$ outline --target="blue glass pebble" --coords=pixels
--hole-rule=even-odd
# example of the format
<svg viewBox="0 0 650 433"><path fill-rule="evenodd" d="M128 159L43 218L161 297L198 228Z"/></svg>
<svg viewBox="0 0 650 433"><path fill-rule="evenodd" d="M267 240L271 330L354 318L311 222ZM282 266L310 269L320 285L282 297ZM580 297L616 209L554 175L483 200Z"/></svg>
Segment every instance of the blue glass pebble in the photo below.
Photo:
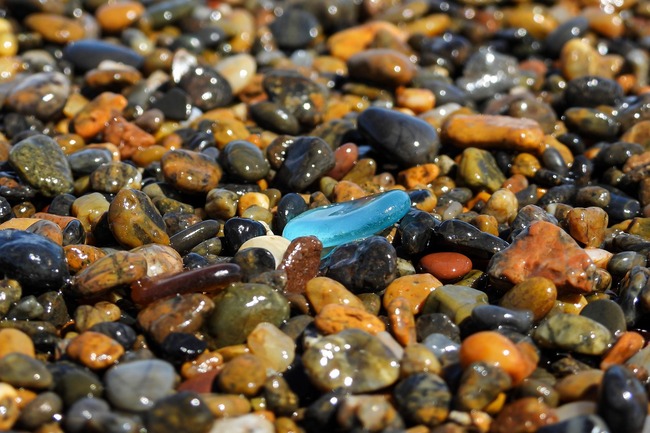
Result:
<svg viewBox="0 0 650 433"><path fill-rule="evenodd" d="M362 198L351 201L324 206L307 211L290 220L284 228L283 236L290 240L303 236L316 236L322 243L324 248L333 247L371 236L391 226L405 216L410 207L411 203L409 195L402 190L395 190Z"/></svg>

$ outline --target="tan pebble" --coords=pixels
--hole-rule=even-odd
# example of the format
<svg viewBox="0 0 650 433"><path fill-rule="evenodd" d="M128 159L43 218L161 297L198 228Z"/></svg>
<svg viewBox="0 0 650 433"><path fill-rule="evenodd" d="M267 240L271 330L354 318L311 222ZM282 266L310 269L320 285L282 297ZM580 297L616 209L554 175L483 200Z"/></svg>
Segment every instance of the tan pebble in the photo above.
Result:
<svg viewBox="0 0 650 433"><path fill-rule="evenodd" d="M244 211L252 206L258 206L264 209L269 209L270 205L270 201L269 197L264 194L256 192L248 192L241 196L238 202L238 211L239 215L243 215Z"/></svg>
<svg viewBox="0 0 650 433"><path fill-rule="evenodd" d="M471 224L473 225L483 232L497 236L499 235L499 226L497 221L495 217L491 215L478 215L472 219Z"/></svg>
<svg viewBox="0 0 650 433"><path fill-rule="evenodd" d="M0 329L0 359L9 353L13 353L15 352L24 354L33 358L35 357L35 348L31 338L23 332L14 328L6 328L4 329Z"/></svg>
<svg viewBox="0 0 650 433"><path fill-rule="evenodd" d="M608 215L606 211L597 207L589 207L587 208L574 208L569 211L564 222L568 232L577 242L586 247L599 247L604 241L608 224Z"/></svg>
<svg viewBox="0 0 650 433"><path fill-rule="evenodd" d="M589 75L597 75L599 69L600 55L589 43L581 39L572 39L565 43L561 51L560 58L560 62L562 74L567 81Z"/></svg>
<svg viewBox="0 0 650 433"><path fill-rule="evenodd" d="M305 293L313 309L317 314L322 310L325 305L332 304L344 305L360 309L364 309L364 304L358 297L337 281L327 277L317 277L308 281L306 285Z"/></svg>
<svg viewBox="0 0 650 433"><path fill-rule="evenodd" d="M18 394L16 389L12 386L4 382L0 382L0 431L9 431L13 426L19 417L20 415L20 410L17 403Z"/></svg>
<svg viewBox="0 0 650 433"><path fill-rule="evenodd" d="M514 193L507 189L502 188L493 193L483 209L481 213L494 216L499 224L512 223L518 212L518 201Z"/></svg>
<svg viewBox="0 0 650 433"><path fill-rule="evenodd" d="M440 362L432 352L425 346L419 343L415 343L409 345L404 348L404 352L400 364L401 376L405 377L415 373L426 372L436 374L440 374L442 368Z"/></svg>
<svg viewBox="0 0 650 433"><path fill-rule="evenodd" d="M216 419L235 417L249 413L251 410L251 405L248 399L241 395L208 393L201 396L201 399L206 405Z"/></svg>
<svg viewBox="0 0 650 433"><path fill-rule="evenodd" d="M396 90L397 102L398 106L409 109L416 114L419 114L432 109L435 104L435 96L431 90L422 88L408 88L400 87Z"/></svg>
<svg viewBox="0 0 650 433"><path fill-rule="evenodd" d="M227 362L217 377L218 386L221 391L232 394L242 394L248 397L253 397L260 391L266 379L266 369L263 363L257 356L250 354L243 354Z"/></svg>
<svg viewBox="0 0 650 433"><path fill-rule="evenodd" d="M124 353L124 349L118 342L107 336L98 332L86 331L74 338L68 345L66 349L67 355L89 368L95 370L103 369L115 364Z"/></svg>
<svg viewBox="0 0 650 433"><path fill-rule="evenodd" d="M252 354L257 356L265 366L279 373L284 372L292 363L295 357L295 343L290 337L271 323L263 322L256 326L247 338L247 344Z"/></svg>
<svg viewBox="0 0 650 433"><path fill-rule="evenodd" d="M598 389L604 374L603 370L593 369L589 369L566 376L556 383L555 388L559 393L562 402L569 402L581 400L589 400L596 401L598 393Z"/></svg>
<svg viewBox="0 0 650 433"><path fill-rule="evenodd" d="M45 40L58 44L64 44L82 39L85 35L85 31L83 25L80 20L66 17L61 15L46 13L34 13L27 16L23 22L26 26L42 35Z"/></svg>
<svg viewBox="0 0 650 433"><path fill-rule="evenodd" d="M74 117L72 122L75 132L83 138L88 139L92 138L104 130L110 119L116 114L120 114L127 105L127 101L125 97L120 94L108 92L104 92L85 105Z"/></svg>
<svg viewBox="0 0 650 433"><path fill-rule="evenodd" d="M604 10L599 7L589 7L582 10L582 15L588 20L590 29L604 37L611 39L622 37L626 29L625 25L621 16Z"/></svg>
<svg viewBox="0 0 650 433"><path fill-rule="evenodd" d="M439 35L445 32L452 24L451 18L446 14L441 13L439 14L431 14L407 23L403 27L408 34L422 34L431 37Z"/></svg>
<svg viewBox="0 0 650 433"><path fill-rule="evenodd" d="M118 32L128 27L137 21L141 17L145 10L144 6L141 3L133 1L125 1L116 3L105 3L96 10L95 15L98 22L104 31L109 32Z"/></svg>
<svg viewBox="0 0 650 433"><path fill-rule="evenodd" d="M0 230L12 229L21 230L25 230L40 220L37 218L12 218L7 221L1 224L0 225Z"/></svg>
<svg viewBox="0 0 650 433"><path fill-rule="evenodd" d="M536 322L545 317L554 306L557 298L557 291L553 282L547 278L541 277L530 277L512 287L501 299L499 303L502 307L518 310L528 310L532 312Z"/></svg>
<svg viewBox="0 0 650 433"><path fill-rule="evenodd" d="M327 335L337 333L345 329L360 329L374 335L385 330L385 324L377 317L369 313L364 309L335 304L329 304L324 306L316 316L314 322L319 331Z"/></svg>
<svg viewBox="0 0 650 433"><path fill-rule="evenodd" d="M511 191L515 194L523 190L529 186L528 179L524 176L520 174L514 174L504 182L503 187Z"/></svg>
<svg viewBox="0 0 650 433"><path fill-rule="evenodd" d="M72 274L76 274L84 269L88 266L101 258L106 256L105 252L99 248L89 245L68 245L64 247L65 256L68 268Z"/></svg>
<svg viewBox="0 0 650 433"><path fill-rule="evenodd" d="M184 379L190 379L198 375L206 373L209 371L218 370L223 366L224 362L223 356L217 352L206 350L193 360L185 362L181 367L181 374Z"/></svg>
<svg viewBox="0 0 650 433"><path fill-rule="evenodd" d="M516 7L504 10L504 18L507 26L513 28L525 28L529 34L538 39L543 39L558 26L558 23L552 14L547 11L544 7L538 5L526 4L521 4Z"/></svg>
<svg viewBox="0 0 650 433"><path fill-rule="evenodd" d="M442 286L442 282L429 273L416 274L399 277L389 284L385 291L383 298L383 307L387 309L390 304L395 298L402 297L406 299L411 307L411 312L415 315L419 313L427 298L437 288Z"/></svg>
<svg viewBox="0 0 650 433"><path fill-rule="evenodd" d="M410 308L408 300L402 297L397 297L391 301L387 309L388 318L391 331L396 340L404 347L417 342L415 318Z"/></svg>
<svg viewBox="0 0 650 433"><path fill-rule="evenodd" d="M530 178L534 177L535 173L541 168L541 164L537 158L533 155L529 153L523 152L518 154L517 154L513 160L513 163L511 169L511 174L519 174Z"/></svg>
<svg viewBox="0 0 650 433"><path fill-rule="evenodd" d="M332 202L339 203L349 201L356 199L361 198L368 195L364 189L355 183L350 181L343 180L334 185L333 191Z"/></svg>

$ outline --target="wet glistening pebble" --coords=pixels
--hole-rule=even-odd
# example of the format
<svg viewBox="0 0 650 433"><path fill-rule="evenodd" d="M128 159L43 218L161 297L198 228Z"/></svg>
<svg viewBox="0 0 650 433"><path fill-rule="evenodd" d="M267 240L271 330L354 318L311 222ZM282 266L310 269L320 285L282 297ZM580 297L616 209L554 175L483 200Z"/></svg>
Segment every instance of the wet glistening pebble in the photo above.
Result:
<svg viewBox="0 0 650 433"><path fill-rule="evenodd" d="M313 432L452 433L649 433L648 394L650 387L650 63L650 0L0 0L0 383L0 431L46 433L309 433Z"/></svg>

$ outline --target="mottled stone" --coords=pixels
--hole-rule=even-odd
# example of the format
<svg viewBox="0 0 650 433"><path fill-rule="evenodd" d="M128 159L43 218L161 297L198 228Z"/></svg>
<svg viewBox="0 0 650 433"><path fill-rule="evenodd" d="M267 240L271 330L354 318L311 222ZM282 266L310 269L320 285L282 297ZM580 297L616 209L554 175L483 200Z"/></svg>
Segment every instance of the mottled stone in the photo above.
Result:
<svg viewBox="0 0 650 433"><path fill-rule="evenodd" d="M384 308L387 308L393 300L399 297L406 299L409 303L412 314L418 314L427 298L435 289L443 285L436 277L427 273L419 274L407 275L397 278L387 286L382 299Z"/></svg>
<svg viewBox="0 0 650 433"><path fill-rule="evenodd" d="M550 317L540 324L536 330L534 336L535 341L542 346L574 351L578 353L593 355L601 355L607 350L612 340L612 335L606 327L588 317L564 313L560 313Z"/></svg>
<svg viewBox="0 0 650 433"><path fill-rule="evenodd" d="M111 117L117 113L121 113L127 104L126 98L122 95L109 92L104 92L85 105L73 118L72 123L75 132L84 139L88 139L92 138L104 130ZM74 45L82 44L80 43Z"/></svg>
<svg viewBox="0 0 650 433"><path fill-rule="evenodd" d="M293 362L295 357L296 345L293 340L276 326L270 323L262 322L255 327L247 337L247 345L252 354L258 357L265 366L279 373L283 373Z"/></svg>
<svg viewBox="0 0 650 433"><path fill-rule="evenodd" d="M286 271L287 277L287 286L285 290L287 293L298 294L304 293L306 285L309 281L318 275L321 254L323 246L320 240L314 236L305 236L293 239L287 248L282 260L278 265L278 269Z"/></svg>
<svg viewBox="0 0 650 433"><path fill-rule="evenodd" d="M199 66L193 68L183 75L179 83L180 88L184 90L189 95L194 106L205 111L224 106L228 104L232 99L232 90L228 81L219 73L215 70L207 66Z"/></svg>
<svg viewBox="0 0 650 433"><path fill-rule="evenodd" d="M263 84L263 88L269 96L270 100L277 103L298 119L301 125L308 127L313 127L322 121L323 115L326 107L327 93L326 89L316 82L304 76L297 72L277 69L268 72L264 75Z"/></svg>
<svg viewBox="0 0 650 433"><path fill-rule="evenodd" d="M132 248L152 243L157 243L165 245L169 245L169 237L165 230L165 225L160 214L149 197L141 191L126 188L119 191L111 203L108 212L108 221L111 231L117 240L122 244Z"/></svg>
<svg viewBox="0 0 650 433"><path fill-rule="evenodd" d="M557 298L557 290L553 282L547 278L541 277L531 277L525 279L508 290L498 303L503 307L518 310L527 310L532 312L534 320L538 321L544 318L553 307Z"/></svg>
<svg viewBox="0 0 650 433"><path fill-rule="evenodd" d="M446 419L449 414L452 396L450 391L443 379L437 375L432 373L421 372L409 376L398 383L395 388L393 393L398 407L405 418L410 422L414 424L422 424L432 428L440 424Z"/></svg>
<svg viewBox="0 0 650 433"><path fill-rule="evenodd" d="M345 329L359 329L374 335L385 330L385 325L379 318L369 313L364 309L344 305L334 304L326 304L315 317L314 323L318 330L326 335L335 334Z"/></svg>
<svg viewBox="0 0 650 433"><path fill-rule="evenodd" d="M487 293L468 287L456 285L444 285L439 287L428 296L422 308L422 313L433 313L437 312L445 314L457 324L459 324L464 320L469 317L473 308L479 304L488 304Z"/></svg>
<svg viewBox="0 0 650 433"><path fill-rule="evenodd" d="M214 303L208 296L201 294L186 294L158 300L152 303L140 311L137 317L138 324L158 342L162 342L171 332L181 332L192 333L197 331L202 327L214 308Z"/></svg>
<svg viewBox="0 0 650 433"><path fill-rule="evenodd" d="M97 296L105 293L113 288L123 285L131 283L145 276L147 268L147 263L144 256L140 254L123 251L118 251L100 259L95 262L76 275L74 281L75 289L78 294L85 297Z"/></svg>
<svg viewBox="0 0 650 433"><path fill-rule="evenodd" d="M593 291L595 272L596 268L590 258L567 233L553 224L543 221L539 221L532 224L528 228L518 235L510 246L501 252L497 253L490 261L487 272L494 281L509 284L516 284L530 277L538 276L548 278L553 282L560 293L587 293Z"/></svg>
<svg viewBox="0 0 650 433"><path fill-rule="evenodd" d="M491 430L495 433L526 433L557 422L558 418L553 409L549 407L544 403L533 397L527 397L515 401L506 405L493 422Z"/></svg>
<svg viewBox="0 0 650 433"><path fill-rule="evenodd" d="M253 397L260 391L266 379L266 370L264 365L260 359L256 356L251 354L244 354L234 358L226 363L220 372L217 378L217 384L220 390L229 394L242 394L248 397Z"/></svg>
<svg viewBox="0 0 650 433"><path fill-rule="evenodd" d="M15 144L9 154L9 161L21 177L30 185L37 189L44 195L48 197L53 197L57 195L72 192L73 186L72 173L68 162L59 145L52 139L44 135L33 135Z"/></svg>
<svg viewBox="0 0 650 433"><path fill-rule="evenodd" d="M473 410L482 410L496 399L500 393L507 390L511 385L511 377L497 364L492 364L484 362L476 362L469 365L463 372L458 392L458 404L460 409L468 411Z"/></svg>
<svg viewBox="0 0 650 433"><path fill-rule="evenodd" d="M42 120L48 120L58 115L62 110L70 93L70 81L65 75L59 72L39 72L28 77L13 88L7 97L6 103L15 111L25 115L32 115Z"/></svg>
<svg viewBox="0 0 650 433"><path fill-rule="evenodd" d="M459 174L462 180L466 183L468 187L475 189L486 189L493 193L501 188L506 179L497 164L492 154L487 151L472 147L464 149L459 165Z"/></svg>
<svg viewBox="0 0 650 433"><path fill-rule="evenodd" d="M295 139L286 152L284 160L276 175L276 180L282 185L293 191L301 192L308 188L315 182L333 168L335 164L334 154L330 146L323 139L316 137L300 137Z"/></svg>
<svg viewBox="0 0 650 433"><path fill-rule="evenodd" d="M396 382L399 375L399 365L398 358L376 337L363 331L355 329L347 329L336 334L319 339L306 350L303 356L303 361L307 375L314 384L319 388L330 391L341 386L353 393L363 393L382 389Z"/></svg>
<svg viewBox="0 0 650 433"><path fill-rule="evenodd" d="M188 150L178 149L166 153L161 160L161 167L165 180L180 190L191 193L206 193L217 187L222 175L221 167L213 160L204 154Z"/></svg>
<svg viewBox="0 0 650 433"><path fill-rule="evenodd" d="M246 182L255 182L265 177L268 173L270 167L261 150L256 146L249 142L241 140L236 140L228 143L219 155L219 161L225 171L236 179L240 179Z"/></svg>

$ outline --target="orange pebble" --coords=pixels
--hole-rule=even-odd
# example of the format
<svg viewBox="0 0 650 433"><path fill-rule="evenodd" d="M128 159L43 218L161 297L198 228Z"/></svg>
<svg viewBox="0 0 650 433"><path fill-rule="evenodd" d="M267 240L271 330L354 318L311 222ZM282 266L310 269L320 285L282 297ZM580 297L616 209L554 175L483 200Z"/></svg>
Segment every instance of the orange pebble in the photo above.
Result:
<svg viewBox="0 0 650 433"><path fill-rule="evenodd" d="M494 364L500 367L511 376L514 387L518 384L535 370L536 366L534 362L514 343L506 337L494 331L483 331L474 334L466 338L463 342L460 349L460 359L461 365L465 368L471 364L480 361Z"/></svg>
<svg viewBox="0 0 650 433"><path fill-rule="evenodd" d="M403 297L410 303L412 314L417 314L420 310L429 295L438 287L442 286L442 282L429 273L402 276L396 279L387 287L383 297L383 305L386 309L394 299L398 297Z"/></svg>
<svg viewBox="0 0 650 433"><path fill-rule="evenodd" d="M407 346L417 342L416 325L414 316L410 308L409 301L402 297L398 297L392 300L387 309L388 317L392 333L398 342L404 346Z"/></svg>
<svg viewBox="0 0 650 433"><path fill-rule="evenodd" d="M321 332L327 335L337 333L345 329L361 329L374 335L385 330L385 324L376 316L358 308L336 304L326 304L315 318L314 323Z"/></svg>
<svg viewBox="0 0 650 433"><path fill-rule="evenodd" d="M611 366L617 364L622 364L643 348L645 342L643 336L636 332L630 331L623 334L604 357L601 362L600 367L602 370L606 370Z"/></svg>

